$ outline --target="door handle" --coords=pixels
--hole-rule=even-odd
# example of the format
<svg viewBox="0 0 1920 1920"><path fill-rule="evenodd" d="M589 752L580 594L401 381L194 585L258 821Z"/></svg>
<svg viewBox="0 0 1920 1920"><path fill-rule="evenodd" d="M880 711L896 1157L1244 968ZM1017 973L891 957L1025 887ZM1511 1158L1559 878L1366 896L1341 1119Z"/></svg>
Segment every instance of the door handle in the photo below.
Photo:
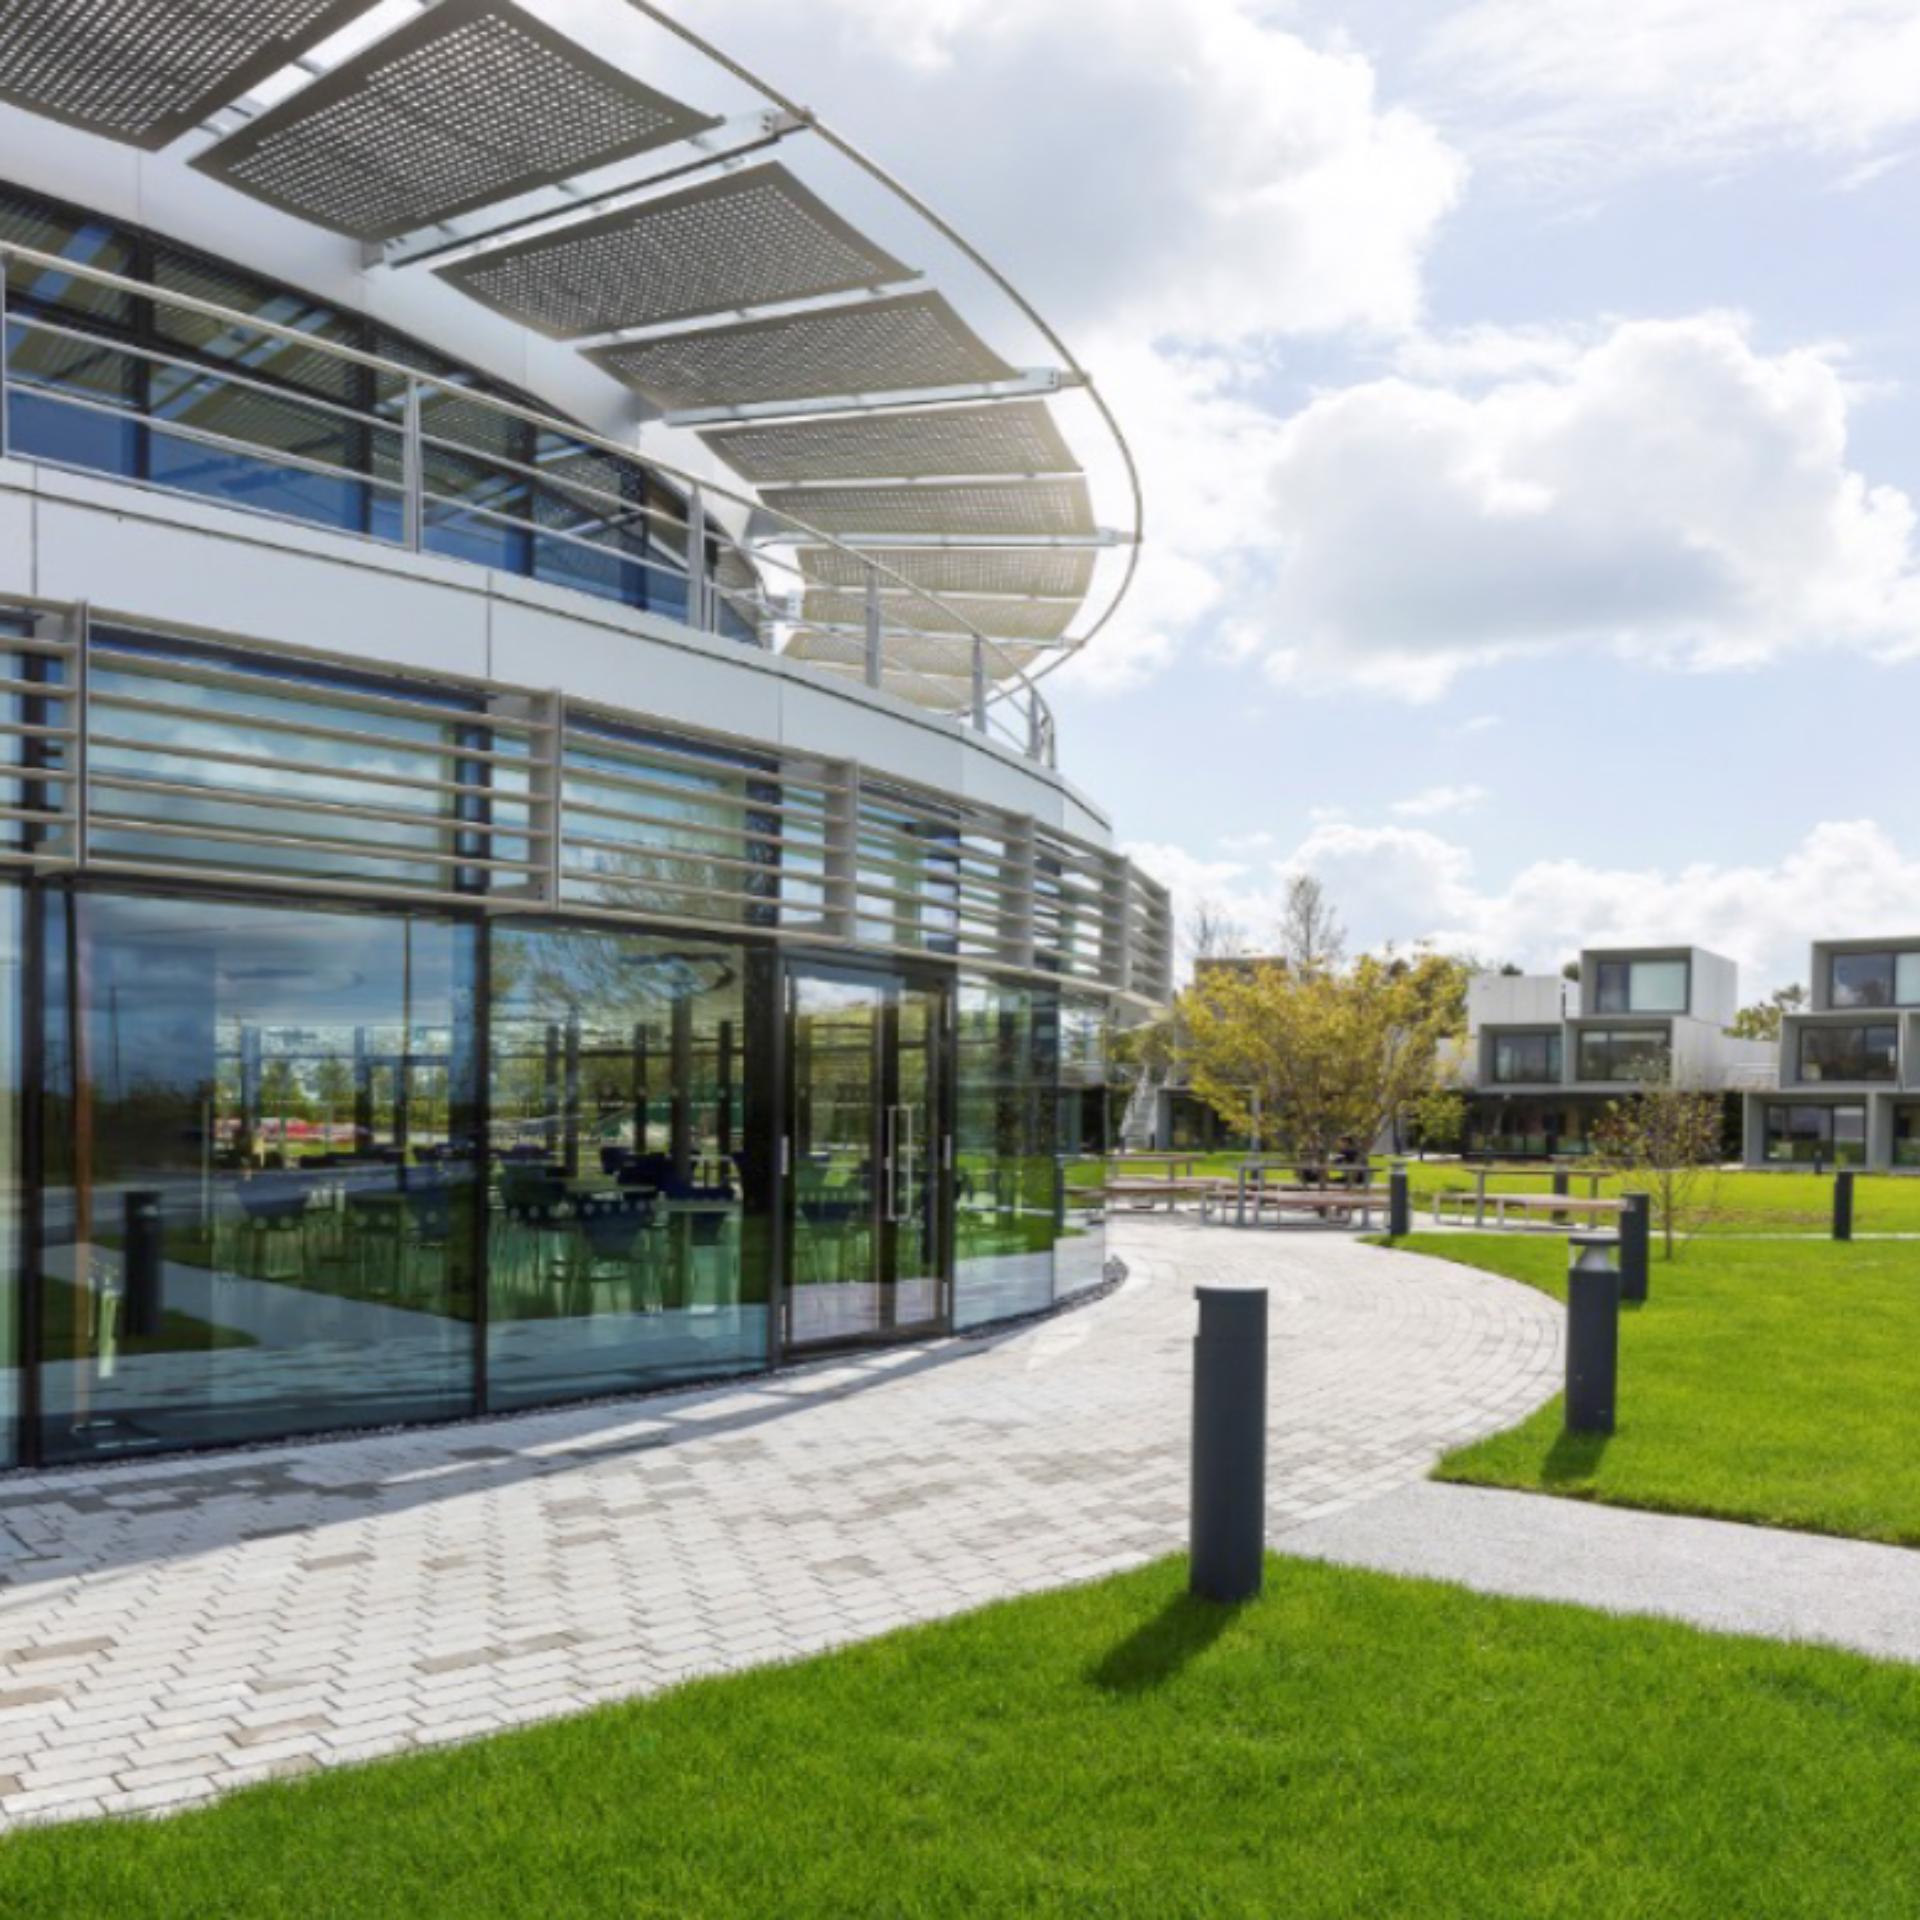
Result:
<svg viewBox="0 0 1920 1920"><path fill-rule="evenodd" d="M898 1159L898 1117L901 1109L896 1105L889 1105L884 1111L883 1157L882 1163L883 1203L883 1216L888 1223L895 1223L899 1220L897 1171Z"/></svg>

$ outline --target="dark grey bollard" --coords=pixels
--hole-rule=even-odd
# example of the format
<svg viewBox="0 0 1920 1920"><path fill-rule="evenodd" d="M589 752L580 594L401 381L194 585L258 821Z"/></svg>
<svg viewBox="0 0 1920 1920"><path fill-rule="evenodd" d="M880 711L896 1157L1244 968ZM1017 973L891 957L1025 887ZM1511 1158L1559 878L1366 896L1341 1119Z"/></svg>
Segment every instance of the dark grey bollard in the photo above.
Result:
<svg viewBox="0 0 1920 1920"><path fill-rule="evenodd" d="M1569 1272L1565 1399L1565 1425L1568 1432L1610 1433L1614 1430L1621 1275L1611 1256L1616 1243L1612 1235L1578 1234L1569 1237L1573 1256Z"/></svg>
<svg viewBox="0 0 1920 1920"><path fill-rule="evenodd" d="M1230 1604L1259 1594L1264 1571L1268 1296L1264 1289L1196 1288L1200 1319L1195 1340L1191 1472L1190 1592L1197 1597Z"/></svg>
<svg viewBox="0 0 1920 1920"><path fill-rule="evenodd" d="M1853 1236L1854 1208L1854 1173L1847 1168L1835 1172L1834 1181L1832 1217L1832 1238L1836 1241L1850 1241Z"/></svg>
<svg viewBox="0 0 1920 1920"><path fill-rule="evenodd" d="M1570 1174L1566 1168L1554 1168L1551 1173L1551 1194L1557 1198L1565 1198L1570 1196ZM1563 1210L1556 1210L1551 1216L1551 1223L1556 1226L1565 1225L1567 1216Z"/></svg>
<svg viewBox="0 0 1920 1920"><path fill-rule="evenodd" d="M150 1337L161 1332L163 1317L163 1232L162 1193L151 1190L130 1190L123 1195L122 1280L122 1332L131 1337Z"/></svg>
<svg viewBox="0 0 1920 1920"><path fill-rule="evenodd" d="M1412 1212L1409 1175L1405 1169L1398 1168L1391 1171L1389 1176L1388 1219L1388 1237L1402 1237L1412 1233Z"/></svg>
<svg viewBox="0 0 1920 1920"><path fill-rule="evenodd" d="M1651 1195L1643 1192L1624 1195L1627 1210L1622 1214L1619 1238L1620 1254L1621 1296L1624 1301L1646 1302L1650 1292Z"/></svg>

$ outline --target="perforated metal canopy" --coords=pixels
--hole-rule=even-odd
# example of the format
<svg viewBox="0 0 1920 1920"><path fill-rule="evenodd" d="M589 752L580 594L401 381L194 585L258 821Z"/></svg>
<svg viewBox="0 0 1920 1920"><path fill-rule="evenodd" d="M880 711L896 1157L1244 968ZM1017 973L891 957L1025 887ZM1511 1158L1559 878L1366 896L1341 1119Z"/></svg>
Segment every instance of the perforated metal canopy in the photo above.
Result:
<svg viewBox="0 0 1920 1920"><path fill-rule="evenodd" d="M726 175L436 269L444 278L473 297L550 336L569 338L874 286L909 278L912 270L869 241L776 162Z"/></svg>
<svg viewBox="0 0 1920 1920"><path fill-rule="evenodd" d="M371 0L27 0L6 0L0 11L0 100L122 142L156 151L363 13Z"/></svg>
<svg viewBox="0 0 1920 1920"><path fill-rule="evenodd" d="M665 411L877 392L902 392L1009 380L1017 370L988 348L941 295L925 291L821 311L782 316L588 350L588 357Z"/></svg>
<svg viewBox="0 0 1920 1920"><path fill-rule="evenodd" d="M998 551L934 548L891 548L881 556L890 570L913 584L938 595L1001 594L1083 598L1091 586L1096 555L1086 550L1013 549ZM865 565L856 555L836 549L816 546L799 548L798 562L807 580L842 587L864 587Z"/></svg>
<svg viewBox="0 0 1920 1920"><path fill-rule="evenodd" d="M962 408L898 411L715 430L701 435L709 447L744 477L757 483L851 478L1061 474L1081 471L1043 401L1008 402Z"/></svg>
<svg viewBox="0 0 1920 1920"><path fill-rule="evenodd" d="M1029 482L997 482L920 486L842 487L764 490L761 496L769 508L836 536L852 534L947 534L1015 537L1089 535L1095 530L1085 479L1074 478Z"/></svg>
<svg viewBox="0 0 1920 1920"><path fill-rule="evenodd" d="M970 627L994 638L1036 641L1058 640L1066 631L1080 600L1000 599L951 595L938 599L924 599L910 593L886 591L882 595L882 626L888 630L909 629L939 634L963 635ZM865 591L846 589L813 589L803 594L802 618L809 623L860 629L866 618Z"/></svg>
<svg viewBox="0 0 1920 1920"><path fill-rule="evenodd" d="M523 12L498 0L442 0L440 4L345 62L194 160L194 166L286 212L366 241L379 240L532 190L710 128L718 122L638 82Z"/></svg>

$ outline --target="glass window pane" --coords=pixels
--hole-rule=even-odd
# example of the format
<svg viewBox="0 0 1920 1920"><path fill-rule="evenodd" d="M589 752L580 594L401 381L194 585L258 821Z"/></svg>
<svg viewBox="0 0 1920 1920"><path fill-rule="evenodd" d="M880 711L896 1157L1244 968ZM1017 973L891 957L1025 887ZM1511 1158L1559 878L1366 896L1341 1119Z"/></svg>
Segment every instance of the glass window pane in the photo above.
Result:
<svg viewBox="0 0 1920 1920"><path fill-rule="evenodd" d="M1830 972L1830 1001L1834 1008L1877 1007L1892 1005L1895 999L1894 961L1890 953L1839 954L1832 957Z"/></svg>
<svg viewBox="0 0 1920 1920"><path fill-rule="evenodd" d="M1056 1137L1064 1211L1055 1253L1054 1298L1063 1299L1099 1284L1106 1275L1106 1220L1104 1195L1107 1100L1106 1075L1107 1008L1100 1002L1066 995L1061 1003L1058 1119Z"/></svg>
<svg viewBox="0 0 1920 1920"><path fill-rule="evenodd" d="M1898 1004L1905 1006L1920 1006L1920 951L1899 953L1896 960L1895 997Z"/></svg>
<svg viewBox="0 0 1920 1920"><path fill-rule="evenodd" d="M1682 960L1639 961L1632 963L1630 986L1630 1011L1638 1013L1678 1013L1687 1011L1688 999L1689 962Z"/></svg>
<svg viewBox="0 0 1920 1920"><path fill-rule="evenodd" d="M48 915L47 1228L42 1287L44 1448L51 1459L75 1458L451 1416L471 1407L476 1198L472 1016L476 943L472 928L434 919L98 894Z"/></svg>
<svg viewBox="0 0 1920 1920"><path fill-rule="evenodd" d="M1804 1081L1889 1081L1895 1077L1897 1058L1897 1029L1892 1023L1883 1024L1807 1025L1800 1029L1799 1077Z"/></svg>
<svg viewBox="0 0 1920 1920"><path fill-rule="evenodd" d="M495 928L492 947L489 1399L497 1407L527 1405L763 1366L768 1356L765 1229L768 1168L750 1152L745 1108L754 1067L745 1044L749 961L740 949L584 930Z"/></svg>
<svg viewBox="0 0 1920 1920"><path fill-rule="evenodd" d="M1631 1011L1631 970L1626 962L1602 962L1597 965L1595 1002L1591 1011L1601 1014L1617 1014Z"/></svg>
<svg viewBox="0 0 1920 1920"><path fill-rule="evenodd" d="M1051 993L995 981L967 980L959 988L956 1011L955 1256L954 1317L956 1326L974 1325L1046 1307L1054 1297L1054 1243L1062 1228L1063 1191L1053 1145L1059 1029L1058 999Z"/></svg>
<svg viewBox="0 0 1920 1920"><path fill-rule="evenodd" d="M17 887L0 888L0 1464L11 1464L15 1457L20 1384L17 1332L20 1319L18 1295L23 1207L20 1179L21 1102L20 1043L23 896Z"/></svg>

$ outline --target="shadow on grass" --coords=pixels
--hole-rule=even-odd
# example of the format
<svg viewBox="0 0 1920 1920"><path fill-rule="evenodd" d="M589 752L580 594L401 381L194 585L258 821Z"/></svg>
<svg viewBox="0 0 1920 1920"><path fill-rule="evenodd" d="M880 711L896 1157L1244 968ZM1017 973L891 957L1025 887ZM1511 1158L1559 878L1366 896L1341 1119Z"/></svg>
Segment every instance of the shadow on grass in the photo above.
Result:
<svg viewBox="0 0 1920 1920"><path fill-rule="evenodd" d="M1541 1468L1541 1482L1548 1486L1563 1486L1592 1478L1597 1473L1612 1436L1604 1433L1570 1432L1563 1429L1546 1455Z"/></svg>
<svg viewBox="0 0 1920 1920"><path fill-rule="evenodd" d="M1090 1671L1091 1683L1105 1691L1121 1694L1141 1693L1168 1683L1217 1640L1248 1603L1223 1604L1198 1599L1183 1593L1169 1600L1162 1610L1107 1653Z"/></svg>

